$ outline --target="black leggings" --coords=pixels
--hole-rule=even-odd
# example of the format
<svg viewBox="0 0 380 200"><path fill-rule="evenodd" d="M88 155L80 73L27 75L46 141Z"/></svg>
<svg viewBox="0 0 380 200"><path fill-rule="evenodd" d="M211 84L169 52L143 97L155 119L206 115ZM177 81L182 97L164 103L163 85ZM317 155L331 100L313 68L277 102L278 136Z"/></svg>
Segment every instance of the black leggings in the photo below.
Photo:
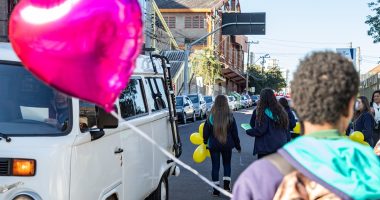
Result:
<svg viewBox="0 0 380 200"><path fill-rule="evenodd" d="M220 159L220 155L222 156L224 172L224 177L230 177L231 175L231 162L232 150L230 149L231 150L220 151L210 150L210 152L212 163L212 179L215 183L215 181L219 181L219 177Z"/></svg>

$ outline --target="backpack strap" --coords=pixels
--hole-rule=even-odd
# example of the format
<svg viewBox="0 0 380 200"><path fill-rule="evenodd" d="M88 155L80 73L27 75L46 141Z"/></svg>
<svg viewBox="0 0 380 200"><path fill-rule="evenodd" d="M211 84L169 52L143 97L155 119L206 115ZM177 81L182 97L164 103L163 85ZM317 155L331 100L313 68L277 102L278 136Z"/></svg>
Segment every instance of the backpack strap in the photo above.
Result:
<svg viewBox="0 0 380 200"><path fill-rule="evenodd" d="M269 161L279 170L281 174L285 176L286 175L296 170L293 166L278 153L273 153L263 158Z"/></svg>

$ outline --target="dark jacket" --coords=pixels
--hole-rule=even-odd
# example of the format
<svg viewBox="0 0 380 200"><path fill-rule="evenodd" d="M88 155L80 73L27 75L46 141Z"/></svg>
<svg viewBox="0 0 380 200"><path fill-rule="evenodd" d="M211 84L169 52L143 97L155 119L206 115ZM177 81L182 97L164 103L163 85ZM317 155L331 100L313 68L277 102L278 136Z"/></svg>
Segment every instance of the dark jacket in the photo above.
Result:
<svg viewBox="0 0 380 200"><path fill-rule="evenodd" d="M359 131L363 133L364 137L364 141L365 141L372 146L373 146L373 138L372 140L374 125L375 127L375 122L373 116L368 112L364 113L358 118L359 119L354 120L353 124L354 128L353 126L354 131Z"/></svg>
<svg viewBox="0 0 380 200"><path fill-rule="evenodd" d="M291 135L290 131L291 131L295 128L296 124L296 120L294 115L290 108L285 108L286 113L287 111L289 122L289 128L287 137L287 141L290 141L291 139Z"/></svg>
<svg viewBox="0 0 380 200"><path fill-rule="evenodd" d="M241 149L236 122L234 117L232 117L232 122L228 125L227 134L227 139L226 144L221 144L214 135L213 132L213 126L212 117L209 117L206 121L204 126L203 133L204 143L207 144L209 149L218 151L229 150L235 148L240 151Z"/></svg>
<svg viewBox="0 0 380 200"><path fill-rule="evenodd" d="M254 146L253 155L258 154L267 154L276 152L280 148L287 142L288 134L288 130L275 126L275 121L270 118L264 113L263 120L261 124L256 121L256 110L254 110L251 118L250 123L252 129L248 129L246 132L249 136L255 137L255 142Z"/></svg>

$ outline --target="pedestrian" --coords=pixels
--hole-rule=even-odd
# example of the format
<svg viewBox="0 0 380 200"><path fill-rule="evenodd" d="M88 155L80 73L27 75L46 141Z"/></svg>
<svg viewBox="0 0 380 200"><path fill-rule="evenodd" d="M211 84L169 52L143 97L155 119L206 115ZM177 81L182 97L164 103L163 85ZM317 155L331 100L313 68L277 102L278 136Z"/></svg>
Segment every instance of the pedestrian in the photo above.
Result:
<svg viewBox="0 0 380 200"><path fill-rule="evenodd" d="M374 119L372 113L371 115L370 106L368 100L365 96L360 96L357 100L355 104L355 111L352 124L352 130L355 131L359 131L363 133L364 137L364 141L368 143L369 145L373 147L374 146L373 135L373 134L375 123Z"/></svg>
<svg viewBox="0 0 380 200"><path fill-rule="evenodd" d="M235 119L229 107L227 97L223 95L218 95L216 98L212 108L211 113L205 123L203 133L204 142L208 148L210 152L212 164L212 171L211 169L212 180L215 184L219 186L219 179L220 157L221 156L223 161L224 175L223 179L224 185L223 185L225 190L231 192L231 163L232 149L236 148L240 154L241 151L240 140L239 141L238 131ZM220 192L214 188L213 193L214 196L219 196Z"/></svg>
<svg viewBox="0 0 380 200"><path fill-rule="evenodd" d="M287 141L289 142L291 139L291 131L293 130L296 125L296 120L294 115L290 107L287 99L283 97L279 99L280 106L281 104L282 106L286 112L288 116L289 123L288 128L288 136Z"/></svg>
<svg viewBox="0 0 380 200"><path fill-rule="evenodd" d="M371 107L371 111L374 117L375 123L373 135L373 142L376 143L380 138L380 90L377 90L373 92L370 104Z"/></svg>
<svg viewBox="0 0 380 200"><path fill-rule="evenodd" d="M258 159L275 152L285 144L288 140L288 118L287 114L282 107L278 102L272 89L266 88L261 91L260 95L260 99L259 103L257 107L253 112L250 122L252 128L245 131L250 136L255 137L255 142L254 146L253 155L257 155Z"/></svg>
<svg viewBox="0 0 380 200"><path fill-rule="evenodd" d="M343 56L333 52L316 52L305 57L300 63L293 77L291 84L292 98L297 115L302 126L302 136L288 143L274 154L268 156L263 159L253 162L239 177L233 189L233 199L245 200L258 199L273 199L277 200L294 199L380 199L380 161L374 153L372 148L351 140L343 136L353 115L353 110L359 86L359 77L352 62Z"/></svg>

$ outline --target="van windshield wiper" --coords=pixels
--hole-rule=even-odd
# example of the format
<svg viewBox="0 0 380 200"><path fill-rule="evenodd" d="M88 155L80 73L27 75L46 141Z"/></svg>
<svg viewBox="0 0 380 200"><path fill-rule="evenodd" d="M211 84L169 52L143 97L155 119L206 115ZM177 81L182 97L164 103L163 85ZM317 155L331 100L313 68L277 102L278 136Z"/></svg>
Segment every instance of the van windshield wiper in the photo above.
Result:
<svg viewBox="0 0 380 200"><path fill-rule="evenodd" d="M11 143L11 138L5 134L1 133L0 134L0 140L2 140L2 138L6 140L5 141L9 143L10 141Z"/></svg>

